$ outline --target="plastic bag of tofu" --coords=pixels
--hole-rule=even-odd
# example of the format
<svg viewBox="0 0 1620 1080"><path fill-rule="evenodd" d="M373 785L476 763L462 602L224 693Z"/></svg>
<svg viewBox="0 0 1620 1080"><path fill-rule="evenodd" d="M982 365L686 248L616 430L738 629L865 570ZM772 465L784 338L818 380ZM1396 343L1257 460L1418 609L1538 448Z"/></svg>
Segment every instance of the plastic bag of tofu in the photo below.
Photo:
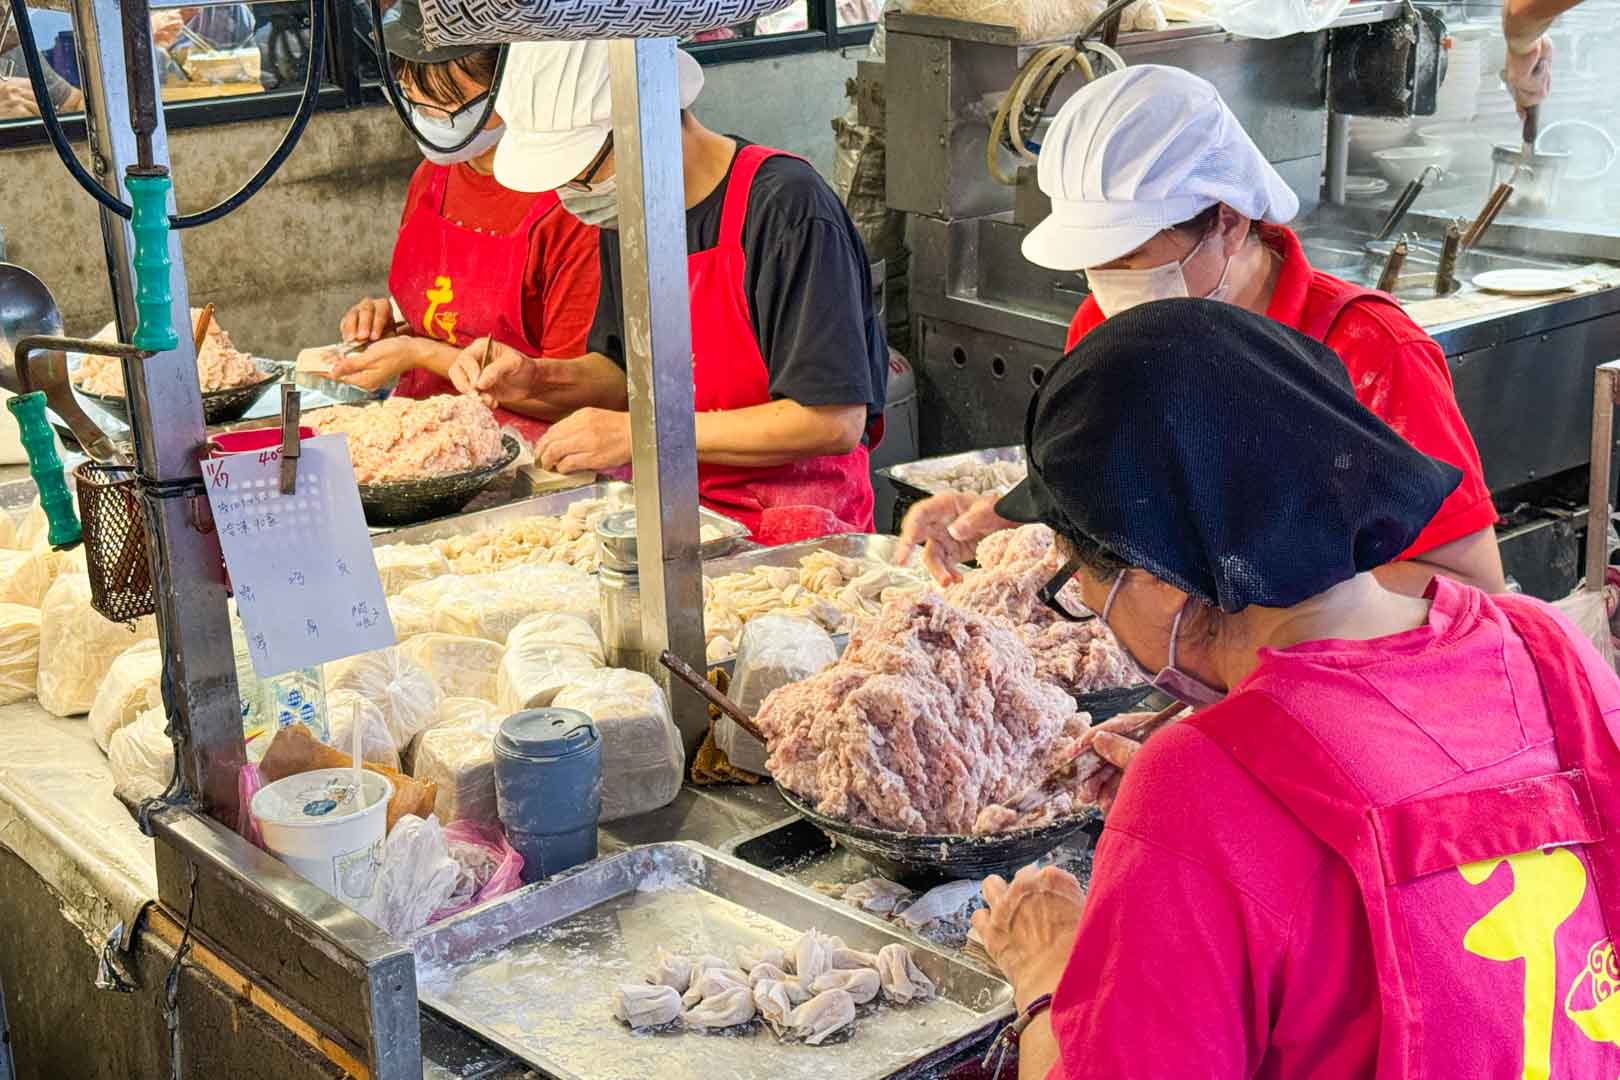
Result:
<svg viewBox="0 0 1620 1080"><path fill-rule="evenodd" d="M69 574L57 578L46 595L41 610L41 631L37 688L41 705L56 716L87 714L115 658L135 643L156 636L156 623L150 615L128 625L109 622L90 607L91 593L87 575Z"/></svg>
<svg viewBox="0 0 1620 1080"><path fill-rule="evenodd" d="M830 634L812 619L789 615L763 615L748 622L741 633L730 694L749 715L756 713L767 695L779 687L808 678L837 660L839 651ZM733 766L756 775L768 775L766 747L725 716L715 723L715 742Z"/></svg>
<svg viewBox="0 0 1620 1080"><path fill-rule="evenodd" d="M92 734L104 752L108 749L111 737L119 729L135 721L142 711L162 702L157 687L161 677L163 660L160 643L154 639L148 639L131 646L116 657L97 692L88 717Z"/></svg>
<svg viewBox="0 0 1620 1080"><path fill-rule="evenodd" d="M35 697L37 690L41 625L41 613L38 609L16 604L0 603L0 706Z"/></svg>
<svg viewBox="0 0 1620 1080"><path fill-rule="evenodd" d="M410 586L452 574L450 565L443 555L432 546L423 544L394 544L375 548L374 557L385 595L391 597L400 593Z"/></svg>
<svg viewBox="0 0 1620 1080"><path fill-rule="evenodd" d="M357 691L350 689L328 690L326 701L329 745L346 754L351 754L356 724L359 728L363 761L399 770L401 759L392 734L380 708Z"/></svg>
<svg viewBox="0 0 1620 1080"><path fill-rule="evenodd" d="M666 806L676 798L684 775L685 751L662 688L646 674L618 669L604 669L580 675L551 702L556 707L575 709L590 717L602 739L602 797L600 821L607 822L648 812Z"/></svg>
<svg viewBox="0 0 1620 1080"><path fill-rule="evenodd" d="M548 612L528 617L514 627L508 641L515 637L521 640L547 643L588 653L601 665L605 663L605 654L601 637L592 623L576 614Z"/></svg>
<svg viewBox="0 0 1620 1080"><path fill-rule="evenodd" d="M490 823L499 821L494 778L493 740L507 713L491 703L468 698L446 698L441 704L438 724L421 734L416 741L411 774L417 779L437 783L435 812L444 824L467 820Z"/></svg>
<svg viewBox="0 0 1620 1080"><path fill-rule="evenodd" d="M325 668L325 683L328 694L336 690L353 690L377 707L381 712L397 753L403 750L415 736L435 723L442 694L432 678L425 670L402 655L398 647L373 651L330 663Z"/></svg>
<svg viewBox="0 0 1620 1080"><path fill-rule="evenodd" d="M434 630L504 643L517 624L532 615L558 612L578 615L595 625L599 622L598 597L595 581L583 572L567 566L525 566L459 580L462 586L444 595L434 606Z"/></svg>
<svg viewBox="0 0 1620 1080"><path fill-rule="evenodd" d="M167 723L163 709L150 709L141 713L136 721L116 731L110 739L107 753L116 791L136 802L162 794L170 783L175 767L174 747L166 731Z"/></svg>
<svg viewBox="0 0 1620 1080"><path fill-rule="evenodd" d="M401 654L429 673L445 697L470 697L494 701L498 669L505 650L503 645L486 639L432 632L403 639L399 647Z"/></svg>
<svg viewBox="0 0 1620 1080"><path fill-rule="evenodd" d="M590 652L557 642L555 627L546 622L525 622L513 628L498 673L496 702L509 715L524 709L549 706L560 691L583 675L602 666L600 660Z"/></svg>

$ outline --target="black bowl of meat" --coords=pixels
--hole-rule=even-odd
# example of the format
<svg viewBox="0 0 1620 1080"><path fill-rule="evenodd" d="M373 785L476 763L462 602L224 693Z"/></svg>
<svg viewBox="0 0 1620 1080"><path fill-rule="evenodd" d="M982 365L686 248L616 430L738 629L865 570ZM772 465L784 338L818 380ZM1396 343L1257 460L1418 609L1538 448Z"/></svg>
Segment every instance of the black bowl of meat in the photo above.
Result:
<svg viewBox="0 0 1620 1080"><path fill-rule="evenodd" d="M981 835L914 834L861 825L830 817L816 810L813 803L779 785L777 791L787 805L837 841L907 883L984 877L993 873L1006 875L1042 857L1101 817L1100 812L1092 807L1034 826Z"/></svg>
<svg viewBox="0 0 1620 1080"><path fill-rule="evenodd" d="M254 363L261 373L261 378L248 384L203 392L201 396L206 425L212 426L239 421L285 374L285 366L273 361L255 359ZM106 395L90 393L75 385L75 393L129 426L129 414L127 398L122 395Z"/></svg>
<svg viewBox="0 0 1620 1080"><path fill-rule="evenodd" d="M522 446L512 434L502 433L502 455L477 469L439 476L359 485L360 497L366 520L372 527L389 527L410 525L459 512L518 458Z"/></svg>

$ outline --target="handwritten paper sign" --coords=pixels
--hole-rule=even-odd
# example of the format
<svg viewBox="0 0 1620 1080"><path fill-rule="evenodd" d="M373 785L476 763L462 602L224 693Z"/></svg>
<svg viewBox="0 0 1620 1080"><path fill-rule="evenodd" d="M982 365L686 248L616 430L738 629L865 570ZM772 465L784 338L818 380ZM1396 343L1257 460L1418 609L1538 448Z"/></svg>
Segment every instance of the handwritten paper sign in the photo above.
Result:
<svg viewBox="0 0 1620 1080"><path fill-rule="evenodd" d="M393 645L396 640L367 529L345 436L328 435L302 441L295 495L280 493L280 449L234 454L203 463L204 481L256 674L266 677Z"/></svg>

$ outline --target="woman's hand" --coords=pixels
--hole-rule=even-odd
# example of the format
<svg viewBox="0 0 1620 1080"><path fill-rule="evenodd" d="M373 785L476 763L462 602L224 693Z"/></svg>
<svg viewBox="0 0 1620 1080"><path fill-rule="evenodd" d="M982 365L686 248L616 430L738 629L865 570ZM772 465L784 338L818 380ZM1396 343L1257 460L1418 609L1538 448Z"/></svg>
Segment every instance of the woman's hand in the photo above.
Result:
<svg viewBox="0 0 1620 1080"><path fill-rule="evenodd" d="M929 497L914 505L906 514L895 555L896 561L903 565L916 547L923 547L923 566L942 586L960 580L957 566L972 559L979 541L995 532L1014 527L1013 523L996 514L997 495L981 496L964 493L949 493Z"/></svg>
<svg viewBox="0 0 1620 1080"><path fill-rule="evenodd" d="M1091 748L1105 763L1101 769L1083 782L1076 794L1077 801L1095 805L1105 812L1110 809L1118 794L1125 770L1148 737L1180 715L1179 711L1154 723L1147 723L1157 714L1143 713L1121 714L1089 729L1079 742L1080 752Z"/></svg>
<svg viewBox="0 0 1620 1080"><path fill-rule="evenodd" d="M1510 46L1501 76L1514 99L1521 119L1527 108L1542 103L1550 93L1551 77L1552 43L1546 36L1540 36L1523 52Z"/></svg>
<svg viewBox="0 0 1620 1080"><path fill-rule="evenodd" d="M980 888L988 907L973 914L972 927L994 962L1011 983L1020 1009L1037 997L1055 990L1072 951L1084 903L1084 894L1075 876L1051 866L1040 869L1030 866L1020 869L1010 884L994 874L984 880Z"/></svg>
<svg viewBox="0 0 1620 1080"><path fill-rule="evenodd" d="M394 322L391 302L386 298L363 299L348 310L340 325L341 338L342 342L369 343L394 335Z"/></svg>
<svg viewBox="0 0 1620 1080"><path fill-rule="evenodd" d="M575 411L554 424L535 446L535 456L542 468L558 473L601 472L612 470L629 463L632 455L630 420L628 412L585 407Z"/></svg>
<svg viewBox="0 0 1620 1080"><path fill-rule="evenodd" d="M412 337L394 336L372 344L366 348L334 360L331 371L333 378L369 391L376 391L413 368L421 365L425 349L437 344Z"/></svg>

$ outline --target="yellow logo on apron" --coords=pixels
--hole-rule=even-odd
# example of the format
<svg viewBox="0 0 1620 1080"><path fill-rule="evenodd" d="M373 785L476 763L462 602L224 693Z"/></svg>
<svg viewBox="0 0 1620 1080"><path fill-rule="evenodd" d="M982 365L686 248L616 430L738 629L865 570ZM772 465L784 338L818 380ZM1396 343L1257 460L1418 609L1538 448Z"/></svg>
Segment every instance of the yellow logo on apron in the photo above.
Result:
<svg viewBox="0 0 1620 1080"><path fill-rule="evenodd" d="M437 276L434 287L425 291L424 296L429 302L422 321L422 330L427 337L454 345L459 345L455 333L457 318L455 311L440 309L454 300L452 281L448 276Z"/></svg>

